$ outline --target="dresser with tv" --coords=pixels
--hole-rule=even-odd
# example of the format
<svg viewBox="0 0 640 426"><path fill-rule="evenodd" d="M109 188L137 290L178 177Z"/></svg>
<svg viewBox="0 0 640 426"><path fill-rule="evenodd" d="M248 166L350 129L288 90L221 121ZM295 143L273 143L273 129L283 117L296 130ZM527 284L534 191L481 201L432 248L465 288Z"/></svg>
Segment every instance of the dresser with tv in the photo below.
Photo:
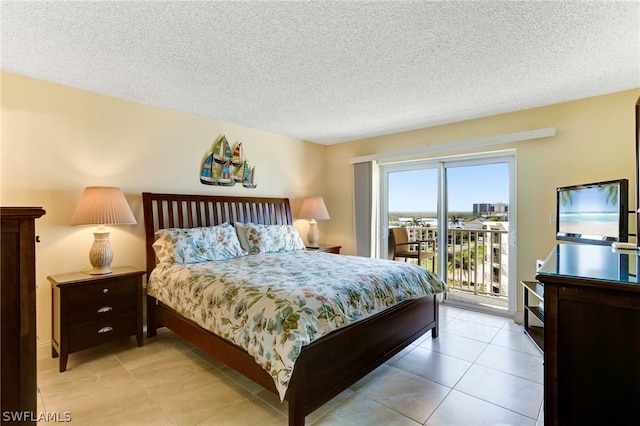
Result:
<svg viewBox="0 0 640 426"><path fill-rule="evenodd" d="M586 244L559 244L551 251L535 278L544 285L544 359L545 425L624 424L640 425L640 285L638 281L639 264L637 250L616 250L609 246Z"/></svg>

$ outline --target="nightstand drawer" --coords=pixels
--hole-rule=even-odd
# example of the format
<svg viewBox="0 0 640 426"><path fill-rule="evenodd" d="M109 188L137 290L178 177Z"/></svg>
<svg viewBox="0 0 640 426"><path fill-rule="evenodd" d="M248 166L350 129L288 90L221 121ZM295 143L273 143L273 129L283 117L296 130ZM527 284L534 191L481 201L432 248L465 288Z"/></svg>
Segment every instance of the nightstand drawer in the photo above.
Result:
<svg viewBox="0 0 640 426"><path fill-rule="evenodd" d="M82 325L70 327L69 334L69 351L73 352L98 345L112 340L117 337L126 337L136 334L136 317L135 312L133 314L96 321Z"/></svg>
<svg viewBox="0 0 640 426"><path fill-rule="evenodd" d="M120 279L111 279L83 285L69 290L68 295L68 301L70 306L82 305L94 301L102 301L127 296L131 297L136 295L136 290L137 279L133 276Z"/></svg>
<svg viewBox="0 0 640 426"><path fill-rule="evenodd" d="M131 297L122 297L120 298L113 298L106 300L91 303L83 305L75 306L68 312L69 322L72 326L83 323L116 317L136 310L136 299Z"/></svg>

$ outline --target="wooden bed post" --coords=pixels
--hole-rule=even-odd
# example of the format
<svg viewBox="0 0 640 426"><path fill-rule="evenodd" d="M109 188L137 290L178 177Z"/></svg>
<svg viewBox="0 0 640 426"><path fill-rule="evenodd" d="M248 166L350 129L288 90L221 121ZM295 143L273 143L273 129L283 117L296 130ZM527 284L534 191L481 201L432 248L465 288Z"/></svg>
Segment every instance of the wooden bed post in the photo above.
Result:
<svg viewBox="0 0 640 426"><path fill-rule="evenodd" d="M431 330L432 338L437 338L439 334L439 308L438 295L434 295L434 301L435 321L435 325Z"/></svg>
<svg viewBox="0 0 640 426"><path fill-rule="evenodd" d="M302 356L297 361L295 369L295 374L292 375L287 394L288 408L288 422L289 426L304 426L306 413L304 397L306 365L306 363Z"/></svg>
<svg viewBox="0 0 640 426"><path fill-rule="evenodd" d="M147 338L154 337L157 335L157 324L155 308L156 299L150 296L147 296Z"/></svg>

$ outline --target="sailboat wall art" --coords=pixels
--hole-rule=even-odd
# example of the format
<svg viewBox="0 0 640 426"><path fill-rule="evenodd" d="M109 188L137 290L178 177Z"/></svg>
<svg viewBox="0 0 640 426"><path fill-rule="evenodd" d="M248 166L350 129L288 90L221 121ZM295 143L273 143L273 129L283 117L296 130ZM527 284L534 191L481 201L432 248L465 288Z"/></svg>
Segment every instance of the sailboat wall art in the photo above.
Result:
<svg viewBox="0 0 640 426"><path fill-rule="evenodd" d="M252 166L246 158L242 146L242 142L238 142L232 151L225 135L223 135L214 143L212 151L205 158L201 169L200 178L201 183L206 185L227 186L232 186L238 183L247 188L256 188L255 175L255 166Z"/></svg>

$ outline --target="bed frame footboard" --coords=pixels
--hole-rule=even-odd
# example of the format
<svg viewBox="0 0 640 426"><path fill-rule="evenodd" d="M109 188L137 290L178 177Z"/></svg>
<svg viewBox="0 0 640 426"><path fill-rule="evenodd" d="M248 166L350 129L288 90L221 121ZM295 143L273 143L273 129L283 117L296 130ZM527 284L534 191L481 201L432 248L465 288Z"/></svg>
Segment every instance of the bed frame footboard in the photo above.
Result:
<svg viewBox="0 0 640 426"><path fill-rule="evenodd" d="M306 416L362 378L399 352L430 329L434 338L438 333L438 303L435 297L426 297L406 302L347 328L337 330L303 348L300 356L296 361L294 373L287 392L287 399L289 403L289 425L303 425Z"/></svg>

